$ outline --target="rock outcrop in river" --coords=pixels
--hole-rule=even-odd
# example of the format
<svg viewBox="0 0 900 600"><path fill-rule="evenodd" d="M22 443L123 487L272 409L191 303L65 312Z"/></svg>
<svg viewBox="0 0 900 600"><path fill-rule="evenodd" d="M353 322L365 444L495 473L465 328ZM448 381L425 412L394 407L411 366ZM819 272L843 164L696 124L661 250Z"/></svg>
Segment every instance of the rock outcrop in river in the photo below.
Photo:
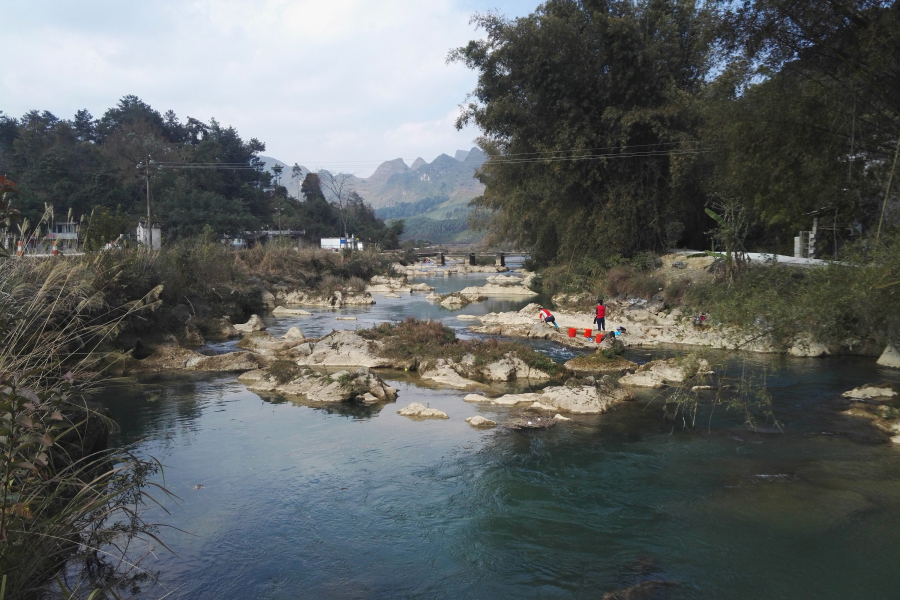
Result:
<svg viewBox="0 0 900 600"><path fill-rule="evenodd" d="M341 371L329 374L321 373L308 368L295 368L288 364L276 364L268 369L253 370L242 374L237 380L248 385L248 389L253 392L272 393L290 397L302 397L311 402L326 403L354 401L364 404L373 404L381 402L394 402L397 398L398 390L388 385L377 375L366 369L360 369L353 371Z"/></svg>
<svg viewBox="0 0 900 600"><path fill-rule="evenodd" d="M562 386L552 386L544 388L541 392L516 394L507 394L494 398L476 394L469 394L463 399L468 402L485 403L501 406L515 406L526 405L533 408L545 410L554 410L577 414L598 414L606 412L617 404L633 399L633 395L610 376L605 376L599 380L588 379L572 382Z"/></svg>

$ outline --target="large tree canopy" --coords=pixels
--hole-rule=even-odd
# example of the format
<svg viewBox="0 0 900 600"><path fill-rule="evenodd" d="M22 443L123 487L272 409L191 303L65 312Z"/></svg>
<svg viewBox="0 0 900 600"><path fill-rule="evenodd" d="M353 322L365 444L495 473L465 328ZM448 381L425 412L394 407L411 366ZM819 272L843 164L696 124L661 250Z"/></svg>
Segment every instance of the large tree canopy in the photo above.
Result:
<svg viewBox="0 0 900 600"><path fill-rule="evenodd" d="M533 249L536 259L545 262L557 255L628 253L644 248L661 247L682 222L689 228L688 235L698 235L698 205L692 156L697 152L695 97L708 67L708 46L704 37L710 14L692 3L654 2L549 0L529 16L511 21L494 14L479 15L476 20L487 32L487 40L474 41L450 54L452 60L462 61L479 73L478 84L458 126L473 122L484 132L479 143L490 158L480 173L487 190L477 204L494 212L493 232Z"/></svg>
<svg viewBox="0 0 900 600"><path fill-rule="evenodd" d="M869 0L747 0L743 2L696 2L688 0L548 0L527 17L508 19L493 13L474 17L488 36L451 52L450 60L463 62L478 73L478 82L457 125L476 124L482 132L479 144L489 156L479 175L487 189L475 202L495 239L511 241L531 250L539 263L625 255L678 243L696 248L710 248L712 223L703 209L726 198L743 206L753 223L747 244L761 250L790 252L794 235L811 225L810 211L827 207L841 225L838 237L868 231L878 220L898 138L900 71L900 8L896 2Z"/></svg>

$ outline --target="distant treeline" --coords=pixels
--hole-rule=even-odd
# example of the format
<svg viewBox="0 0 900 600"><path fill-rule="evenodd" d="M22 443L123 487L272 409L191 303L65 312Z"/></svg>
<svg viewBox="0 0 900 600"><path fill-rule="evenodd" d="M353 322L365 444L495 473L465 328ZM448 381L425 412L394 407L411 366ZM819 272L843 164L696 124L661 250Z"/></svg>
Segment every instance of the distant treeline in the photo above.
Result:
<svg viewBox="0 0 900 600"><path fill-rule="evenodd" d="M436 243L443 243L457 240L458 236L468 229L468 222L466 217L462 217L439 219L433 219L420 215L405 220L404 239L417 239L426 240ZM473 231L473 237L482 237Z"/></svg>
<svg viewBox="0 0 900 600"><path fill-rule="evenodd" d="M375 213L380 219L388 220L412 217L423 214L449 200L448 196L435 196L426 198L412 202L400 202L393 206L375 209Z"/></svg>
<svg viewBox="0 0 900 600"><path fill-rule="evenodd" d="M646 0L547 0L528 16L510 20L492 11L475 17L487 35L451 52L451 57L475 71L479 79L458 125L475 124L483 133L478 142L489 158L477 175L487 188L477 203L493 237L530 249L538 264L587 259L597 262L678 246L705 249L724 236L753 250L793 253L793 237L812 228L813 211L820 210L819 252L833 249L833 232L821 230L822 223L837 224L838 242L896 225L900 171L896 160L900 128L900 4L894 0L748 0L741 2L693 2ZM723 227L706 209L728 222Z"/></svg>
<svg viewBox="0 0 900 600"><path fill-rule="evenodd" d="M316 243L319 237L343 235L345 227L365 241L395 246L403 223L387 227L359 195L346 195L339 204L326 202L318 176L309 174L303 184L302 202L288 197L285 187L291 173L268 173L258 157L266 145L255 138L245 141L234 128L221 126L214 118L207 123L191 117L183 122L170 110L163 115L135 96L126 96L97 120L86 110L78 111L70 121L36 109L17 119L0 113L0 172L16 182L16 194L8 194L19 218L10 231L19 235L47 225L48 207L52 207L57 222L71 216L83 223L82 232L88 234L95 245L120 233L133 232L138 219L146 215L146 168L137 168L151 160L150 178L154 220L162 225L164 240L199 235L239 235L244 231L281 228L307 231L306 239Z"/></svg>

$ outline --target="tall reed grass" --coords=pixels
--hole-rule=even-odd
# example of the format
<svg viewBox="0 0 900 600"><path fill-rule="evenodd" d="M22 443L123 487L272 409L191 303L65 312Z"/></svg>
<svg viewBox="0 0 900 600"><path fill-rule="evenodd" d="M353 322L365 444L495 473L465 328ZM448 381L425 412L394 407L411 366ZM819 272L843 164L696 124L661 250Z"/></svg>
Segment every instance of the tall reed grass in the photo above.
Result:
<svg viewBox="0 0 900 600"><path fill-rule="evenodd" d="M161 469L157 461L138 458L126 450L96 449L86 442L92 431L112 428L114 424L85 400L84 391L97 381L93 371L94 351L112 337L128 317L151 308L157 301L158 289L123 304L110 305L106 293L117 278L102 255L73 260L0 259L0 599L44 598L50 581L62 597L75 597L85 591L104 598L118 583L136 574L136 565L124 559L132 541L142 537L157 541L155 528L141 519L141 507L152 498L146 491L158 486L150 480Z"/></svg>

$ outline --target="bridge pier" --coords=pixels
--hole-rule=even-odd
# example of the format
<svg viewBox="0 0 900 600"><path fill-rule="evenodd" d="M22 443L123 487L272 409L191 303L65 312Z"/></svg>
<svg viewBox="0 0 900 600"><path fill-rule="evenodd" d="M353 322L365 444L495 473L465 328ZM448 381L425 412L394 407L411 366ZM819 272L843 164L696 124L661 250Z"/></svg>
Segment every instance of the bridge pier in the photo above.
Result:
<svg viewBox="0 0 900 600"><path fill-rule="evenodd" d="M470 253L469 256L469 266L475 266L477 265L476 256L474 253Z"/></svg>
<svg viewBox="0 0 900 600"><path fill-rule="evenodd" d="M437 262L440 266L444 266L446 265L445 256L443 252L439 252L437 256Z"/></svg>
<svg viewBox="0 0 900 600"><path fill-rule="evenodd" d="M504 252L500 252L497 256L495 262L496 266L505 267L505 254Z"/></svg>

